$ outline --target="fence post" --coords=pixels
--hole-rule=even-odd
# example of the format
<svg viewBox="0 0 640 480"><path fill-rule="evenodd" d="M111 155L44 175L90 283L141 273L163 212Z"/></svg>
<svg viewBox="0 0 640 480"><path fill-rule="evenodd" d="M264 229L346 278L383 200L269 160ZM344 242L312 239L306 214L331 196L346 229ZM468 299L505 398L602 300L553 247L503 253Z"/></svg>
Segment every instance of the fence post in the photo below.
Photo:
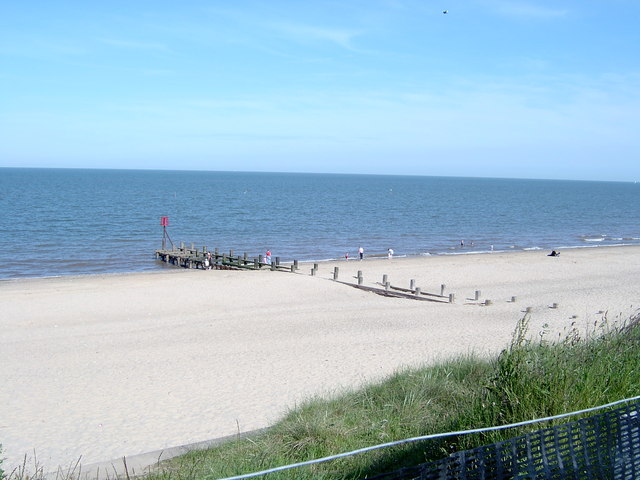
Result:
<svg viewBox="0 0 640 480"><path fill-rule="evenodd" d="M446 284L441 284L441 291L440 295L443 296L444 296L444 292L446 287Z"/></svg>
<svg viewBox="0 0 640 480"><path fill-rule="evenodd" d="M338 279L339 271L339 267L335 266L337 267L334 267L334 278L332 279L336 280Z"/></svg>

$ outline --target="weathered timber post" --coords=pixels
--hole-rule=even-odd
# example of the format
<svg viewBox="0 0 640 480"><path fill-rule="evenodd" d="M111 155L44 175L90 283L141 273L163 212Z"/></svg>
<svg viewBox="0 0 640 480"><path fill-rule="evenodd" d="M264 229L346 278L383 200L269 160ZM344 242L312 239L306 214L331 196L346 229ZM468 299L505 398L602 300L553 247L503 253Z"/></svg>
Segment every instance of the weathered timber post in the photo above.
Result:
<svg viewBox="0 0 640 480"><path fill-rule="evenodd" d="M454 303L455 301L455 295L454 293L450 293L449 296L449 303Z"/></svg>
<svg viewBox="0 0 640 480"><path fill-rule="evenodd" d="M207 252L207 246L203 246L202 248L203 254L206 254Z"/></svg>
<svg viewBox="0 0 640 480"><path fill-rule="evenodd" d="M214 252L215 254L216 259L219 255L219 248L215 248Z"/></svg>
<svg viewBox="0 0 640 480"><path fill-rule="evenodd" d="M227 264L227 255L225 254L223 254L222 259L222 263L223 265Z"/></svg>
<svg viewBox="0 0 640 480"><path fill-rule="evenodd" d="M229 257L232 258L233 258L234 254L234 250L232 249L230 249Z"/></svg>
<svg viewBox="0 0 640 480"><path fill-rule="evenodd" d="M411 279L410 282L410 284L409 289L413 291L415 288L415 279Z"/></svg>
<svg viewBox="0 0 640 480"><path fill-rule="evenodd" d="M243 257L243 259L245 262L246 263L248 259L248 253L246 252L244 252Z"/></svg>
<svg viewBox="0 0 640 480"><path fill-rule="evenodd" d="M382 283L382 284L386 284L388 280L388 276L387 274L383 274Z"/></svg>
<svg viewBox="0 0 640 480"><path fill-rule="evenodd" d="M316 270L317 272L318 268L318 263L314 263L314 268L313 266L314 270Z"/></svg>
<svg viewBox="0 0 640 480"><path fill-rule="evenodd" d="M185 249L185 245L183 241L181 242L180 243L180 249L183 250Z"/></svg>
<svg viewBox="0 0 640 480"><path fill-rule="evenodd" d="M388 292L390 288L390 282L386 281L384 284L385 290L386 291Z"/></svg>
<svg viewBox="0 0 640 480"><path fill-rule="evenodd" d="M191 243L190 250L195 250L195 244L193 243Z"/></svg>
<svg viewBox="0 0 640 480"><path fill-rule="evenodd" d="M558 303L553 303L551 306L552 309L557 309L558 307Z"/></svg>
<svg viewBox="0 0 640 480"><path fill-rule="evenodd" d="M358 285L362 285L363 281L363 278L360 274L357 278L357 281Z"/></svg>
<svg viewBox="0 0 640 480"><path fill-rule="evenodd" d="M339 267L335 266L337 267L334 267L334 273L333 277L334 280L338 280L339 271Z"/></svg>
<svg viewBox="0 0 640 480"><path fill-rule="evenodd" d="M476 301L479 300L481 293L481 291L480 290L476 290L475 293L475 299Z"/></svg>
<svg viewBox="0 0 640 480"><path fill-rule="evenodd" d="M525 312L527 313L531 313L533 309L531 308L533 307L526 307Z"/></svg>
<svg viewBox="0 0 640 480"><path fill-rule="evenodd" d="M275 258L275 265L278 266L280 265L280 258L281 257L277 256Z"/></svg>
<svg viewBox="0 0 640 480"><path fill-rule="evenodd" d="M421 292L421 291L420 287L416 287L415 290L415 294L416 296L420 296Z"/></svg>
<svg viewBox="0 0 640 480"><path fill-rule="evenodd" d="M294 260L293 262L293 266L294 270L298 270L299 266L298 268L298 260Z"/></svg>
<svg viewBox="0 0 640 480"><path fill-rule="evenodd" d="M259 257L255 257L254 260L254 269L259 269L260 267L260 259Z"/></svg>
<svg viewBox="0 0 640 480"><path fill-rule="evenodd" d="M295 265L291 265L290 269L291 271L291 273L295 273L296 270Z"/></svg>
<svg viewBox="0 0 640 480"><path fill-rule="evenodd" d="M313 268L311 268L310 276L311 274L311 276L315 276L316 272L317 271Z"/></svg>
<svg viewBox="0 0 640 480"><path fill-rule="evenodd" d="M490 306L492 303L493 302L489 299L486 299L484 303L485 306Z"/></svg>
<svg viewBox="0 0 640 480"><path fill-rule="evenodd" d="M446 284L441 284L441 291L440 295L443 296L444 296L444 292L446 287Z"/></svg>
<svg viewBox="0 0 640 480"><path fill-rule="evenodd" d="M517 299L517 297L516 296L512 296L510 301L512 302L510 303L515 303Z"/></svg>

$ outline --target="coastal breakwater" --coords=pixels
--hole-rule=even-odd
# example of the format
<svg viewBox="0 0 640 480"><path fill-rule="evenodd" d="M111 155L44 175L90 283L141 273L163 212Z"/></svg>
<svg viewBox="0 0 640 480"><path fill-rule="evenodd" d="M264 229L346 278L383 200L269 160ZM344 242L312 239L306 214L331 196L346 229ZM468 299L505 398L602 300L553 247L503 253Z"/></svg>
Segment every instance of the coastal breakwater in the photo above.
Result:
<svg viewBox="0 0 640 480"><path fill-rule="evenodd" d="M266 256L262 258L258 256L250 258L247 252L237 256L233 250L223 253L216 247L212 253L205 245L198 249L193 242L188 248L183 241L179 247L172 244L172 249L164 247L155 251L156 258L166 263L189 269L242 270L242 269L255 270L266 268L272 271L283 271L293 273L300 273L299 261L294 259L292 263L282 263L280 257L271 258ZM376 282L371 286L364 285L363 271L359 269L357 275L350 281L339 280L339 267L335 266L332 273L331 279L339 283L384 296L443 303L455 303L455 293L445 293L446 285L441 283L440 293L433 293L424 291L416 285L416 281L412 279L408 288L392 285L388 280L388 275L384 274L381 282ZM315 262L310 271L311 276L316 276L320 265ZM480 302L480 291L476 291L474 300ZM485 300L482 304L487 306L491 304L491 300Z"/></svg>

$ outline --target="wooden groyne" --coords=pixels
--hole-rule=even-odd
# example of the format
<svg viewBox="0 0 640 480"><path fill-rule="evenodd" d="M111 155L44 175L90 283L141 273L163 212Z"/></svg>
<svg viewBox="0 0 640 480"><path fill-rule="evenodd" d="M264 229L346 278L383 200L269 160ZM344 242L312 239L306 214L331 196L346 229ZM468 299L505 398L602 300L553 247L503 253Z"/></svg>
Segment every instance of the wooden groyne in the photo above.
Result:
<svg viewBox="0 0 640 480"><path fill-rule="evenodd" d="M185 268L194 269L239 270L251 270L268 269L272 271L282 271L294 273L300 273L297 259L292 263L282 264L279 257L274 257L270 262L264 257L257 256L251 257L245 252L241 255L236 255L232 249L227 253L221 253L217 247L214 251L209 251L206 246L199 248L192 243L188 248L182 241L179 247L172 244L172 249L163 248L155 251L156 258L166 263ZM332 280L338 283L387 297L392 297L439 303L455 303L455 293L445 294L446 284L441 284L439 293L433 293L425 291L415 285L415 280L411 280L409 288L392 285L388 280L388 275L383 275L382 282L375 282L373 287L364 285L362 271L358 271L355 282L351 281L339 281L339 267L335 266L333 273ZM313 276L317 275L318 263L314 263L310 273ZM476 291L474 300L479 301L480 291ZM490 305L492 301L486 300L482 305ZM516 301L514 296L512 301Z"/></svg>
<svg viewBox="0 0 640 480"><path fill-rule="evenodd" d="M280 257L276 257L270 262L266 262L258 256L252 258L245 252L241 255L235 255L233 249L226 253L220 253L218 247L212 252L208 250L206 246L199 248L192 243L190 247L186 247L183 241L178 248L175 246L170 249L159 249L155 251L156 258L164 262L185 268L231 270L250 269L255 270L265 268L273 270L289 271L294 272L298 269L298 261L294 260L292 264L281 264Z"/></svg>

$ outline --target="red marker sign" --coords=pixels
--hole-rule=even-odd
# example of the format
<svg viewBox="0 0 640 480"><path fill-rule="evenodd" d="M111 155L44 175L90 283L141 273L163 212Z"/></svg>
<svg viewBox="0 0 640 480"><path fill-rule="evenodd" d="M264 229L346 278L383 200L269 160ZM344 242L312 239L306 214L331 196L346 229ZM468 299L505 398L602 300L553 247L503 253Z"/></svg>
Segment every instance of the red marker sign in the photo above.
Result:
<svg viewBox="0 0 640 480"><path fill-rule="evenodd" d="M169 224L169 217L164 216L162 217L161 218L161 226L168 226Z"/></svg>

